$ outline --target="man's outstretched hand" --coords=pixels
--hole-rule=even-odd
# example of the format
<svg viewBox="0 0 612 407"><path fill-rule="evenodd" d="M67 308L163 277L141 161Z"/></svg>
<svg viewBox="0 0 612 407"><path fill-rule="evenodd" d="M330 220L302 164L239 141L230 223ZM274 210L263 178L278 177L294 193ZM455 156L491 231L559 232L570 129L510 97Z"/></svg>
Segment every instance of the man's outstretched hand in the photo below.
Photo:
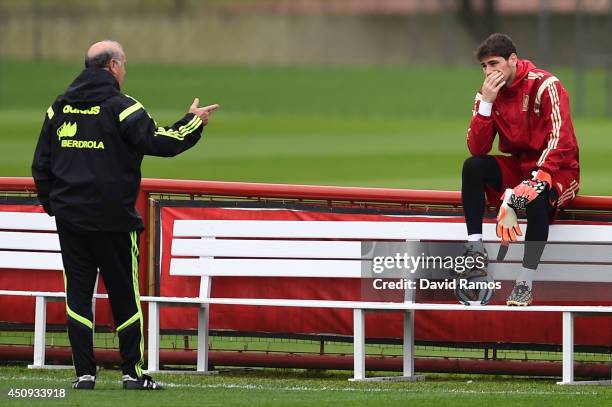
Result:
<svg viewBox="0 0 612 407"><path fill-rule="evenodd" d="M212 112L219 107L219 104L210 105L203 107L199 107L199 98L195 98L191 106L190 107L188 112L196 115L200 117L204 125L207 125Z"/></svg>

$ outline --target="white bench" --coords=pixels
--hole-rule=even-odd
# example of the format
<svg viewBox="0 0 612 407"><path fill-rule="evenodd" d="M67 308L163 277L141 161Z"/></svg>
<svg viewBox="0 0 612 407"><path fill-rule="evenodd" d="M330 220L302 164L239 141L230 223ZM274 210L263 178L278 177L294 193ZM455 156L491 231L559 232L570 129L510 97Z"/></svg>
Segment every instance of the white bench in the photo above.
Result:
<svg viewBox="0 0 612 407"><path fill-rule="evenodd" d="M63 267L58 236L56 230L55 219L44 213L14 212L0 212L0 269L45 270L59 272L63 271ZM33 362L28 368L72 368L72 366L45 365L46 325L47 302L65 301L65 292L13 290L0 290L0 295L14 296L35 297L34 349ZM95 294L94 298L109 298L104 294ZM92 305L95 314L95 301Z"/></svg>
<svg viewBox="0 0 612 407"><path fill-rule="evenodd" d="M59 240L56 231L55 219L43 213L0 212L0 269L25 269L63 271L63 267L60 250ZM34 349L33 363L27 367L34 368L45 368L45 341L47 301L64 301L65 296L64 292L47 292L4 290L0 290L0 295L25 296L32 296L36 298L35 310Z"/></svg>
<svg viewBox="0 0 612 407"><path fill-rule="evenodd" d="M574 331L574 317L578 315L600 315L612 313L612 306L547 306L513 307L501 306L467 307L457 304L427 304L408 301L392 303L386 302L268 299L210 298L211 277L220 276L362 278L360 240L461 240L466 232L464 223L411 222L261 221L202 220L176 220L174 226L170 274L177 276L200 276L199 298L149 298L149 318L148 369L152 372L159 372L159 310L162 305L195 305L199 307L198 325L197 372L208 373L208 333L209 305L216 304L353 309L354 329L354 380L420 380L414 371L414 313L418 310L449 311L561 312L563 320L563 377L560 384L591 383L574 381L573 365ZM397 311L404 313L403 360L403 376L389 378L366 378L364 312L377 310ZM612 242L612 227L591 225L554 225L551 229L551 241L568 243L577 242ZM558 272L558 266L543 264L538 274L538 279L553 281L573 281L577 276ZM497 279L514 280L516 273L508 264L492 264L491 271ZM612 281L612 274L606 265L591 265L592 277L589 281ZM592 247L596 249L595 255L588 251L580 255L592 255L609 263L612 259L606 246ZM493 224L486 224L484 230L485 240L495 241ZM561 246L552 251L554 256L568 256ZM509 258L519 257L514 247L509 253ZM175 258L177 255L192 258Z"/></svg>
<svg viewBox="0 0 612 407"><path fill-rule="evenodd" d="M456 311L563 312L563 377L562 384L587 383L573 381L573 323L575 315L600 315L612 313L612 307L548 306L513 308L503 306L467 307L461 305L375 302L264 299L210 298L211 276L341 277L361 278L361 249L359 240L445 240L463 237L464 225L433 222L414 224L399 222L219 221L194 221L175 222L172 256L198 256L194 259L171 259L171 275L200 276L200 295L196 298L141 297L142 302L149 302L148 371L159 371L159 307L163 305L198 306L199 313L197 371L207 373L208 313L210 304L221 304L354 309L354 380L367 380L365 374L365 334L364 315L366 311L386 310L404 312L404 375L392 379L415 380L421 377L414 375L414 314L416 310ZM44 214L8 212L0 212L0 269L29 269L59 271L63 269L54 219ZM64 301L64 292L0 290L0 295L36 297L34 348L34 361L29 367L39 368L56 367L45 364L46 307L48 301ZM559 242L612 242L612 233L606 228L595 226L552 226L550 239ZM574 277L568 274L560 276L555 268L544 265L538 275L541 280L571 281ZM612 281L611 276L602 265L593 265L590 281ZM595 261L610 262L605 246L592 246L587 253ZM497 279L514 279L513 271L503 264L494 264L491 268ZM485 225L485 239L495 240L492 225ZM552 256L571 261L561 246ZM520 255L512 248L508 254L509 258ZM95 294L94 298L108 298L101 294Z"/></svg>
<svg viewBox="0 0 612 407"><path fill-rule="evenodd" d="M51 272L63 272L63 266L56 226L55 219L44 213L16 212L0 212L0 269L37 270L47 270ZM35 305L33 361L28 367L33 368L53 369L60 368L72 368L72 366L47 365L45 361L47 314L47 302L65 302L65 292L59 291L0 290L0 295L27 297L35 297ZM97 299L107 299L109 295L96 293L93 297ZM92 307L95 321L95 301L92 301ZM93 292L97 291L97 279ZM146 296L141 300L146 301Z"/></svg>

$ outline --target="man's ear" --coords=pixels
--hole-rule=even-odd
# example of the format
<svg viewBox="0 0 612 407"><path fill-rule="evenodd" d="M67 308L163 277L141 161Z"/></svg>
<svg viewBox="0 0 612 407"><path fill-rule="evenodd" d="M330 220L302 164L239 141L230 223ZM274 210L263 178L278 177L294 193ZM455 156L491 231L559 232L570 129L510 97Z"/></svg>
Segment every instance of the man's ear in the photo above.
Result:
<svg viewBox="0 0 612 407"><path fill-rule="evenodd" d="M115 59L111 59L108 66L110 71L114 74L116 72L117 68L117 61Z"/></svg>
<svg viewBox="0 0 612 407"><path fill-rule="evenodd" d="M509 57L508 60L511 66L515 67L517 65L518 61L518 57L516 53L512 53Z"/></svg>

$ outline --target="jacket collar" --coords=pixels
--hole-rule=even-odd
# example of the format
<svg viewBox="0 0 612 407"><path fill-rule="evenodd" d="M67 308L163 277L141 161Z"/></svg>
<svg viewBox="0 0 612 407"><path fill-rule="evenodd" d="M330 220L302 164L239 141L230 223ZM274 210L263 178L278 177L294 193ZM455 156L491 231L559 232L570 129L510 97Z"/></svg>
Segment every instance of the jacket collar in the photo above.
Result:
<svg viewBox="0 0 612 407"><path fill-rule="evenodd" d="M507 88L513 88L519 83L524 80L528 73L537 67L529 60L525 59L519 59L517 65L517 69L512 84Z"/></svg>

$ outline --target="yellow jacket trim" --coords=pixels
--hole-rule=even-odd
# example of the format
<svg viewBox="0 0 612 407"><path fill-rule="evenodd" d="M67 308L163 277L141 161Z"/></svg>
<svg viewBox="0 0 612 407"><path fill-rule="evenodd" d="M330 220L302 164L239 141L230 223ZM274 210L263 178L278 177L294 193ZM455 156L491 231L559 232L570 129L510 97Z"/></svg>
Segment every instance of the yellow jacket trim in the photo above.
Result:
<svg viewBox="0 0 612 407"><path fill-rule="evenodd" d="M192 132L202 124L202 120L198 116L194 116L188 123L182 126L178 130L168 130L162 127L157 128L155 135L159 135L174 138L180 141L183 141L186 135Z"/></svg>
<svg viewBox="0 0 612 407"><path fill-rule="evenodd" d="M143 106L140 102L136 102L135 104L125 109L120 113L119 117L119 121L121 122L131 115L133 113L144 107Z"/></svg>

